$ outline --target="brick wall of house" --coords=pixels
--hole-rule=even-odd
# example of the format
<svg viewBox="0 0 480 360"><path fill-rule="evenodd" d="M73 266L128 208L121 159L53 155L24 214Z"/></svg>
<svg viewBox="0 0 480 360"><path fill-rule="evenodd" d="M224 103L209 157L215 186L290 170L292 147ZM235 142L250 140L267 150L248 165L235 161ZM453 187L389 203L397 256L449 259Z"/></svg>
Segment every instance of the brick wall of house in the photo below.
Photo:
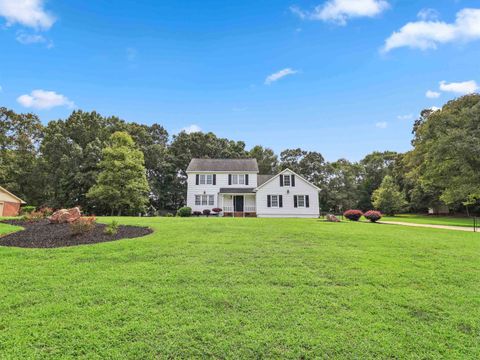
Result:
<svg viewBox="0 0 480 360"><path fill-rule="evenodd" d="M3 212L3 216L17 216L19 213L20 207L20 203L6 202L4 202Z"/></svg>

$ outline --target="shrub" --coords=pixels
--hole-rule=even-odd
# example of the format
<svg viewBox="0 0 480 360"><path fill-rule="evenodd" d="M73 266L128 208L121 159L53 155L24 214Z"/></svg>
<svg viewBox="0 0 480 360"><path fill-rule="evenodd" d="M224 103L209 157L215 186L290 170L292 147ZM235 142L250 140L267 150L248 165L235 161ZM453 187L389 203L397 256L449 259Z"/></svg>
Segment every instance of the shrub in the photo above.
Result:
<svg viewBox="0 0 480 360"><path fill-rule="evenodd" d="M382 217L382 216L381 212L373 210L370 210L364 214L364 217L374 223L381 219Z"/></svg>
<svg viewBox="0 0 480 360"><path fill-rule="evenodd" d="M183 207L177 210L177 216L182 217L190 217L192 214L192 209L189 207Z"/></svg>
<svg viewBox="0 0 480 360"><path fill-rule="evenodd" d="M96 222L96 218L93 216L89 216L91 217L81 217L75 221L69 224L70 230L73 236L74 235L80 235L85 234L93 230L95 226Z"/></svg>
<svg viewBox="0 0 480 360"><path fill-rule="evenodd" d="M164 217L174 217L174 214L170 213L166 213L165 212Z"/></svg>
<svg viewBox="0 0 480 360"><path fill-rule="evenodd" d="M39 209L39 213L40 212L42 213L44 217L48 217L52 215L54 211L52 208L47 207L43 207Z"/></svg>
<svg viewBox="0 0 480 360"><path fill-rule="evenodd" d="M348 219L352 221L357 221L361 218L363 214L362 211L358 210L346 210L343 215Z"/></svg>
<svg viewBox="0 0 480 360"><path fill-rule="evenodd" d="M203 215L207 216L207 217L211 214L211 210L207 209L203 210Z"/></svg>
<svg viewBox="0 0 480 360"><path fill-rule="evenodd" d="M42 212L38 211L32 211L34 212L27 213L23 218L27 221L32 222L39 221L44 219L44 215Z"/></svg>
<svg viewBox="0 0 480 360"><path fill-rule="evenodd" d="M202 212L198 211L194 211L193 214L194 215L198 217L198 216L202 215Z"/></svg>
<svg viewBox="0 0 480 360"><path fill-rule="evenodd" d="M30 214L31 213L36 211L36 207L34 206L25 206L21 208L20 213L22 215Z"/></svg>
<svg viewBox="0 0 480 360"><path fill-rule="evenodd" d="M213 207L212 212L219 214L218 213L222 212L222 209L220 208L214 208Z"/></svg>
<svg viewBox="0 0 480 360"><path fill-rule="evenodd" d="M118 232L119 227L119 223L115 220L112 221L112 222L105 227L104 232L105 234L110 235L116 235Z"/></svg>

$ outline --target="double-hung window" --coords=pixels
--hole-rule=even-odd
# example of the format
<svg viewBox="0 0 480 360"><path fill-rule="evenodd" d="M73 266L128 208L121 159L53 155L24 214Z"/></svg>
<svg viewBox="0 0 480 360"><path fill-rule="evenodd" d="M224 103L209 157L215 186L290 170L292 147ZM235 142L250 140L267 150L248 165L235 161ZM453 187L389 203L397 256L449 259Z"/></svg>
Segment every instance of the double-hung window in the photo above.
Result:
<svg viewBox="0 0 480 360"><path fill-rule="evenodd" d="M284 186L291 186L291 176L289 175L284 175Z"/></svg>
<svg viewBox="0 0 480 360"><path fill-rule="evenodd" d="M271 195L271 207L279 207L279 202L278 195Z"/></svg>
<svg viewBox="0 0 480 360"><path fill-rule="evenodd" d="M214 204L214 195L195 195L195 205L198 206L208 206L206 205L213 206Z"/></svg>
<svg viewBox="0 0 480 360"><path fill-rule="evenodd" d="M213 184L213 175L211 174L202 174L200 175L199 176L199 184L204 185L206 184L209 185Z"/></svg>
<svg viewBox="0 0 480 360"><path fill-rule="evenodd" d="M238 184L242 185L245 184L245 175L243 174L233 174L232 177L232 184L234 185L238 185Z"/></svg>
<svg viewBox="0 0 480 360"><path fill-rule="evenodd" d="M297 201L298 207L303 207L307 206L304 204L306 204L305 199L305 195L298 195L297 197Z"/></svg>

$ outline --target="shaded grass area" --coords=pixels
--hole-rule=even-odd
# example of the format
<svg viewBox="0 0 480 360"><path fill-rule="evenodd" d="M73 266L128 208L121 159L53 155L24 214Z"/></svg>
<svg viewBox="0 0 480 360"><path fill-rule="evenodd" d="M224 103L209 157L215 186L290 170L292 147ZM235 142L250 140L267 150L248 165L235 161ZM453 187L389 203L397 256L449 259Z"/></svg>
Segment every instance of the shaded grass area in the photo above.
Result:
<svg viewBox="0 0 480 360"><path fill-rule="evenodd" d="M444 216L431 216L427 215L405 214L390 217L386 216L381 219L385 221L405 222L422 224L441 225L454 226L469 227L473 227L473 218L464 217Z"/></svg>
<svg viewBox="0 0 480 360"><path fill-rule="evenodd" d="M477 234L431 229L386 226L364 223L327 223L312 219L118 218L122 224L153 227L155 233L139 239L68 248L46 249L0 248L0 358L186 358L302 358L325 357L350 358L479 358L480 312L480 242ZM107 224L112 218L101 218Z"/></svg>

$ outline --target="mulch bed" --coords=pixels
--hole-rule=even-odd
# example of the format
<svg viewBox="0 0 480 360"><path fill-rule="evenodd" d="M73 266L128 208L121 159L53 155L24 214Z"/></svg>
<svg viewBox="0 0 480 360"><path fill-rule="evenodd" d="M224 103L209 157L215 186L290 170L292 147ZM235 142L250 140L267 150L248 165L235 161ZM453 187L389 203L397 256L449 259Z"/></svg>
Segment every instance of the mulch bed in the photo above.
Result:
<svg viewBox="0 0 480 360"><path fill-rule="evenodd" d="M50 224L47 219L35 222L30 222L22 220L7 220L2 222L12 225L20 226L25 229L2 237L0 234L0 246L4 246L28 248L49 248L64 247L105 242L141 237L153 233L151 229L145 227L127 226L119 226L117 234L113 235L104 234L105 224L95 224L95 228L86 234L72 235L70 228L68 224Z"/></svg>

